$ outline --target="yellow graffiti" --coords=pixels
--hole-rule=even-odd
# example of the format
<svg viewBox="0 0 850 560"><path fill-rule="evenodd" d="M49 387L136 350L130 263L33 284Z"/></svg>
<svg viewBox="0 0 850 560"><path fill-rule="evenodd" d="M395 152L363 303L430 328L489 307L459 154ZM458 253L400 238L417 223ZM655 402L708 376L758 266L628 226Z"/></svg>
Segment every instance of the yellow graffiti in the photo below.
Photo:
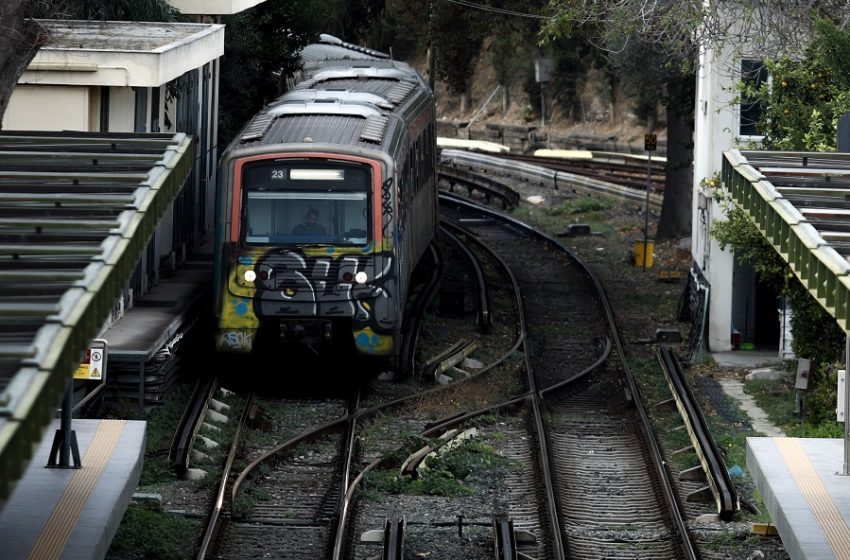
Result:
<svg viewBox="0 0 850 560"><path fill-rule="evenodd" d="M221 329L255 329L259 327L259 320L254 311L253 304L253 298L256 293L256 289L243 287L239 289L235 289L240 286L238 280L240 274L244 275L244 269L249 268L240 265L234 268L228 279L228 288L222 297L222 307L219 324Z"/></svg>
<svg viewBox="0 0 850 560"><path fill-rule="evenodd" d="M353 331L354 338L356 347L360 353L371 355L388 355L392 352L393 346L393 335L377 334L369 327L365 328Z"/></svg>

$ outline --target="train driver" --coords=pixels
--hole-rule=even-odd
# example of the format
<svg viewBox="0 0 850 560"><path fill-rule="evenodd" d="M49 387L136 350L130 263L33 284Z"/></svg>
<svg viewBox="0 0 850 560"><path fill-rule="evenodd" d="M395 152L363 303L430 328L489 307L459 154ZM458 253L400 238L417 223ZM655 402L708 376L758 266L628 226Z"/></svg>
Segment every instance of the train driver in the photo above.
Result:
<svg viewBox="0 0 850 560"><path fill-rule="evenodd" d="M326 235L325 227L318 223L319 213L318 209L314 208L310 208L307 212L306 217L304 222L296 225L293 229L291 234L298 236L317 236Z"/></svg>

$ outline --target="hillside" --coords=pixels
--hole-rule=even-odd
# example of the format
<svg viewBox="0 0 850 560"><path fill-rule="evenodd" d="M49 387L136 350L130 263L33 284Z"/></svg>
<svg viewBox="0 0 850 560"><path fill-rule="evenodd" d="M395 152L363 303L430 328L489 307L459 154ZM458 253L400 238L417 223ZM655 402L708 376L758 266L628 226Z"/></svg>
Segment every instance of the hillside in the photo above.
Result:
<svg viewBox="0 0 850 560"><path fill-rule="evenodd" d="M469 88L470 98L466 110L461 110L461 101L459 97L450 93L442 82L438 81L436 87L438 121L462 128L470 124L474 128L485 124L527 127L534 127L538 135L544 137L548 134L561 137L573 135L592 136L610 139L619 143L643 143L643 135L649 130L631 112L629 102L621 92L616 91L611 95L600 71L592 69L586 73L583 83L577 85L580 95L580 102L584 115L576 115L572 117L556 104L553 97L555 93L551 85L544 89L549 113L546 126L542 128L539 114L532 107L527 95L522 86L523 76L516 79L510 88L510 106L506 113L502 111L502 97L492 64L492 50L486 41L481 55L476 59ZM659 115L662 119L655 131L662 144L666 139L663 118L664 111L660 108ZM423 75L427 75L427 64L424 57L410 61ZM614 97L614 103L608 102L608 97ZM528 70L533 75L533 63Z"/></svg>

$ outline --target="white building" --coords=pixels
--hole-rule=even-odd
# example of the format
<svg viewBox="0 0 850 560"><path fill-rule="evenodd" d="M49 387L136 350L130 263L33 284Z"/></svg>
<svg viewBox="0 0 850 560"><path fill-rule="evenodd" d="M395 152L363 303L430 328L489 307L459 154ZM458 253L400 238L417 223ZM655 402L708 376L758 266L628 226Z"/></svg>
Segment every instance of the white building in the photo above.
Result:
<svg viewBox="0 0 850 560"><path fill-rule="evenodd" d="M184 132L195 137L195 167L188 184L160 223L132 287L137 295L146 292L150 284L156 281L161 266L174 266L202 244L212 232L217 154L217 132L219 60L224 51L224 26L218 24L114 22L43 20L51 35L50 43L39 50L13 91L3 122L4 130L116 132Z"/></svg>
<svg viewBox="0 0 850 560"><path fill-rule="evenodd" d="M741 81L759 82L769 79L761 60L772 50L764 47L770 36L741 32L739 41L730 40L721 45L704 45L700 52L697 79L694 144L694 174L692 218L692 253L696 274L710 290L707 324L707 340L710 351L727 351L740 344L754 344L759 350L776 350L779 356L790 357L789 320L777 295L758 280L750 267L739 263L730 250L722 250L710 234L712 223L725 218L721 205L712 198L712 191L700 183L716 176L721 170L723 152L732 148L758 148L762 139L755 126L762 110L761 106L741 100L738 85Z"/></svg>

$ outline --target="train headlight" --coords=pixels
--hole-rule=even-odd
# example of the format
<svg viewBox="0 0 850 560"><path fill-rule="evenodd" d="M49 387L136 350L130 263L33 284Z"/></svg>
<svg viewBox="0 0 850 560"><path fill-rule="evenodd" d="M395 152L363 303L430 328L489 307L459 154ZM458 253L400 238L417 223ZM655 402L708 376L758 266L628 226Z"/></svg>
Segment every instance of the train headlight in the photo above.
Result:
<svg viewBox="0 0 850 560"><path fill-rule="evenodd" d="M357 272L354 278L357 283L360 284L364 284L367 280L367 276L366 272L362 271L358 271L360 272Z"/></svg>
<svg viewBox="0 0 850 560"><path fill-rule="evenodd" d="M256 272L253 270L246 270L244 274L244 279L248 282L253 282L256 280L257 276Z"/></svg>

